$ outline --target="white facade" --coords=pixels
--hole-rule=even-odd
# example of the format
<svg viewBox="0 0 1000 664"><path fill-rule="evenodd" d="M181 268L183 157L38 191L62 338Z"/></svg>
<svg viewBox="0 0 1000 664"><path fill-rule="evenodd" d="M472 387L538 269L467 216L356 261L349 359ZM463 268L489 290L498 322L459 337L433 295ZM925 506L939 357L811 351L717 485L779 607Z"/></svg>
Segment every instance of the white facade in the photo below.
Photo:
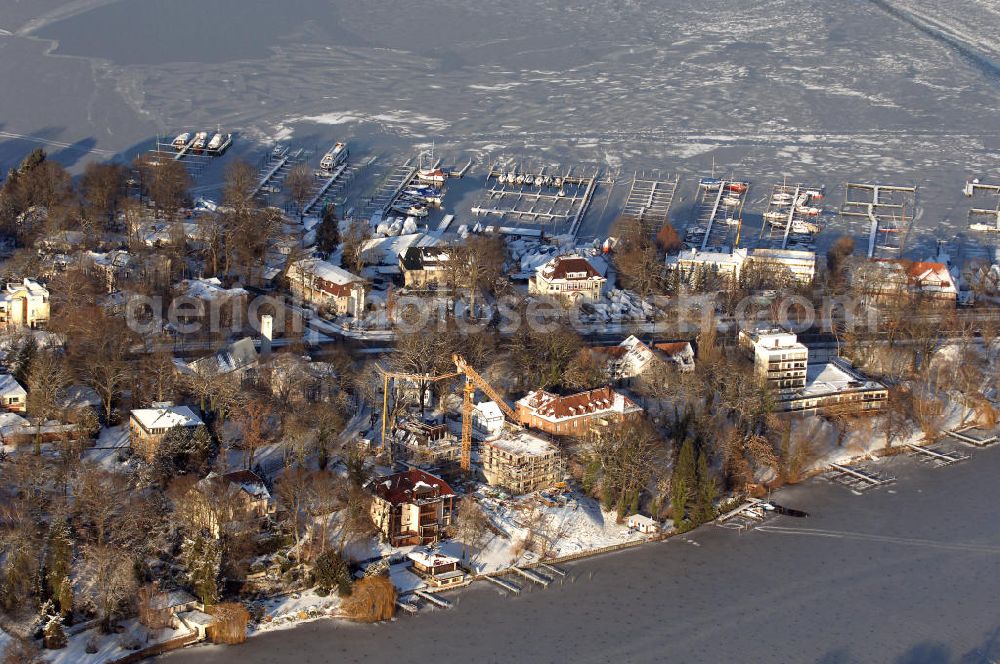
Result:
<svg viewBox="0 0 1000 664"><path fill-rule="evenodd" d="M755 264L769 267L786 269L794 279L800 282L808 284L814 280L816 272L816 255L814 251L763 248L753 250L750 258Z"/></svg>
<svg viewBox="0 0 1000 664"><path fill-rule="evenodd" d="M704 270L722 277L738 280L749 252L745 249L736 249L730 252L703 251L696 249L690 249L667 257L666 262L667 267L681 272L685 281L689 281L700 270Z"/></svg>
<svg viewBox="0 0 1000 664"><path fill-rule="evenodd" d="M47 325L49 318L49 291L38 282L28 278L24 278L22 283L8 283L0 296L0 325L9 329L32 328L43 328Z"/></svg>

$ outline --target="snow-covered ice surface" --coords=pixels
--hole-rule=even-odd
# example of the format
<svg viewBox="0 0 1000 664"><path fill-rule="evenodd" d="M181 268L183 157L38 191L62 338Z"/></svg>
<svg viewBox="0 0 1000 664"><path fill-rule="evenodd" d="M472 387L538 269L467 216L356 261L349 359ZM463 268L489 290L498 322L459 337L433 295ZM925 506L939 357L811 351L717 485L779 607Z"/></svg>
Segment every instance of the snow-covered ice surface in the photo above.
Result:
<svg viewBox="0 0 1000 664"><path fill-rule="evenodd" d="M674 217L682 221L690 214L693 176L711 169L740 174L762 187L784 178L827 184L835 202L846 180L919 184L918 218L908 245L920 256L938 239L958 238L959 249L975 244L965 233L967 205L959 192L966 175L994 176L1000 133L996 3L967 0L839 0L806 3L778 0L755 3L628 0L612 4L573 0L496 0L488 3L436 0L408 5L382 0L361 3L248 0L237 17L224 0L124 0L113 4L46 1L32 13L20 5L2 28L18 36L2 38L6 61L19 64L0 71L2 89L26 91L0 100L1 131L65 143L65 161L82 149L134 152L138 142L195 126L222 126L238 132L244 150L248 139L285 138L322 151L334 139L348 138L359 151L412 154L414 147L434 142L439 153L487 158L502 152L527 159L591 163L619 173L617 197L632 170L658 168L685 173ZM583 236L601 235L619 205L595 206L580 231ZM12 161L29 143L13 139L0 146L0 162ZM845 230L861 237L862 227L830 218L830 238ZM752 238L762 207L749 206L744 238ZM470 200L454 198L455 211L467 213ZM54 85L34 86L28 72L52 81Z"/></svg>
<svg viewBox="0 0 1000 664"><path fill-rule="evenodd" d="M398 619L392 626L361 626L321 620L277 635L261 635L245 648L200 648L170 655L165 662L209 664L269 664L321 659L335 651L340 661L397 661L414 656L414 644L433 644L435 659L460 661L659 662L665 661L844 662L985 662L1000 658L995 579L1000 546L1000 531L991 527L1000 495L1000 447L977 451L972 460L937 470L908 457L885 459L885 469L898 480L892 487L854 495L846 488L818 479L774 493L777 503L809 512L809 519L775 516L766 525L784 530L758 529L745 533L708 526L670 540L563 566L569 577L544 589L527 588L515 599L482 582L462 591L453 609Z"/></svg>

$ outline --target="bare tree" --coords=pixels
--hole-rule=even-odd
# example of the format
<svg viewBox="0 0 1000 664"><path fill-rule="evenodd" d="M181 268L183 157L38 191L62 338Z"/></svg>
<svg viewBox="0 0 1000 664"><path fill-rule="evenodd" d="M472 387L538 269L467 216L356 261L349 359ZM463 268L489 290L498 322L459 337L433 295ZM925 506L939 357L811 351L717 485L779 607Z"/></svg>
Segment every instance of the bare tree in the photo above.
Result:
<svg viewBox="0 0 1000 664"><path fill-rule="evenodd" d="M114 621L134 599L138 584L135 573L134 561L129 552L119 547L107 545L92 545L85 548L77 577L80 581L83 596L89 601L99 616L102 630L110 633Z"/></svg>
<svg viewBox="0 0 1000 664"><path fill-rule="evenodd" d="M288 200L295 205L301 219L305 214L305 206L311 199L314 189L314 179L308 165L304 164L298 164L291 169L285 179L283 187L287 193Z"/></svg>

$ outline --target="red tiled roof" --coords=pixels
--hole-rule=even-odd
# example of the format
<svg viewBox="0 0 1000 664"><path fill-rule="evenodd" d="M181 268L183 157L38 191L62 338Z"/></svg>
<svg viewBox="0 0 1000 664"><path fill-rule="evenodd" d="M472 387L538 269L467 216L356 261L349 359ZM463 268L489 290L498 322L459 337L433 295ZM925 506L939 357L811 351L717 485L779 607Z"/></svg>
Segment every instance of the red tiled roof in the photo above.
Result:
<svg viewBox="0 0 1000 664"><path fill-rule="evenodd" d="M535 410L537 414L543 417L554 419L570 418L585 415L605 413L615 407L616 401L620 399L623 410L639 407L627 397L616 393L609 387L597 389L566 396L559 396L543 391L533 393L522 402L529 408Z"/></svg>
<svg viewBox="0 0 1000 664"><path fill-rule="evenodd" d="M394 505L408 503L425 497L447 497L456 495L450 486L442 479L418 469L411 469L406 471L387 476L376 478L371 484L375 495ZM424 490L434 490L427 495L423 495Z"/></svg>
<svg viewBox="0 0 1000 664"><path fill-rule="evenodd" d="M592 346L588 349L593 353L598 353L606 356L610 358L617 359L623 357L628 352L628 348L620 345L614 345L610 346Z"/></svg>
<svg viewBox="0 0 1000 664"><path fill-rule="evenodd" d="M547 280L568 279L567 275L573 273L584 273L585 277L574 277L574 280L583 279L601 278L600 274L585 258L578 256L559 256L550 261L542 270L542 276Z"/></svg>
<svg viewBox="0 0 1000 664"><path fill-rule="evenodd" d="M653 345L654 349L671 356L685 352L689 346L689 342L685 341L678 342L674 342L658 343Z"/></svg>

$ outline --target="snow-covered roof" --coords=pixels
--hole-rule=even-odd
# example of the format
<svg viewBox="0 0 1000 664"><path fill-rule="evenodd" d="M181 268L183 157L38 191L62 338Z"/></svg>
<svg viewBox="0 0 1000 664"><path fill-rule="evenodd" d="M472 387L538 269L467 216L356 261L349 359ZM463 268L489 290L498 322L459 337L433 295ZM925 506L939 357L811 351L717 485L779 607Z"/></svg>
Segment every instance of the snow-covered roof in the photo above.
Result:
<svg viewBox="0 0 1000 664"><path fill-rule="evenodd" d="M518 405L532 411L534 415L550 421L586 416L597 416L607 414L623 415L628 413L641 412L642 408L624 395L608 387L597 389L566 396L560 396L544 391L533 391L518 401Z"/></svg>
<svg viewBox="0 0 1000 664"><path fill-rule="evenodd" d="M228 289L223 287L221 281L217 278L188 279L181 283L181 289L186 296L204 300L213 300L224 297L237 297L244 296L248 294L246 290L240 287L236 287Z"/></svg>
<svg viewBox="0 0 1000 664"><path fill-rule="evenodd" d="M438 238L426 233L419 232L393 237L383 237L368 239L361 248L367 264L378 264L397 265L399 256L410 247L436 246L440 242Z"/></svg>
<svg viewBox="0 0 1000 664"><path fill-rule="evenodd" d="M9 374L0 374L0 394L6 397L17 396L24 396L27 394L25 389L21 386L13 376Z"/></svg>
<svg viewBox="0 0 1000 664"><path fill-rule="evenodd" d="M426 567L432 568L451 564L455 564L459 562L458 558L444 554L438 551L421 547L413 550L406 555L409 559Z"/></svg>
<svg viewBox="0 0 1000 664"><path fill-rule="evenodd" d="M659 523L653 519L644 515L639 514L635 514L628 517L628 523L640 526L654 526L658 527Z"/></svg>
<svg viewBox="0 0 1000 664"><path fill-rule="evenodd" d="M796 394L801 397L817 397L832 394L855 391L864 391L885 389L884 385L861 375L840 360L826 363L813 363L807 364L807 380L805 388L799 390Z"/></svg>
<svg viewBox="0 0 1000 664"><path fill-rule="evenodd" d="M191 369L200 374L210 372L224 375L250 366L257 362L259 356L253 339L248 336L231 344L214 354L194 361L188 365Z"/></svg>
<svg viewBox="0 0 1000 664"><path fill-rule="evenodd" d="M170 407L135 409L131 411L131 416L146 429L161 428L173 428L174 426L195 427L202 424L202 420L187 406L170 406Z"/></svg>
<svg viewBox="0 0 1000 664"><path fill-rule="evenodd" d="M492 419L503 418L503 413L498 404L492 401L484 401L475 405L476 410L478 411L484 419Z"/></svg>
<svg viewBox="0 0 1000 664"><path fill-rule="evenodd" d="M172 591L157 593L150 601L150 607L155 610L169 609L192 603L198 600L188 592L181 590L172 590Z"/></svg>
<svg viewBox="0 0 1000 664"><path fill-rule="evenodd" d="M293 263L290 267L288 273L289 279L293 280L306 276L311 276L320 279L334 285L341 286L363 281L361 278L340 267L334 265L326 261L314 258L309 258Z"/></svg>
<svg viewBox="0 0 1000 664"><path fill-rule="evenodd" d="M538 436L525 430L521 430L486 442L486 445L515 456L541 456L558 453L558 447L547 439Z"/></svg>

